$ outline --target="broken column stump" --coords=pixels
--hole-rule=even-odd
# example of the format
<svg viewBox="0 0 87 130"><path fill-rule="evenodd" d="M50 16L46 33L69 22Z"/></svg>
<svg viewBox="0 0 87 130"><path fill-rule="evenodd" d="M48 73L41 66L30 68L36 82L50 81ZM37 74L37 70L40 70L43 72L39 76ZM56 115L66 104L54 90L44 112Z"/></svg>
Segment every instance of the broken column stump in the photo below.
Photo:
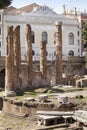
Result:
<svg viewBox="0 0 87 130"><path fill-rule="evenodd" d="M40 71L42 75L42 76L45 80L47 77L47 69L46 60L46 56L47 52L46 51L46 42L44 41L42 41L40 47Z"/></svg>
<svg viewBox="0 0 87 130"><path fill-rule="evenodd" d="M14 80L14 59L13 61L14 57L13 44L13 26L8 27L10 26L8 26L7 33L7 40L6 38L7 42L6 50L7 52L6 51L5 65L5 91L4 96L15 96L16 95L15 91Z"/></svg>
<svg viewBox="0 0 87 130"><path fill-rule="evenodd" d="M28 23L26 26L26 52L27 50L26 58L28 65L28 80L29 86L32 86L32 71L33 65L32 61L33 63L32 58L32 38L31 27Z"/></svg>
<svg viewBox="0 0 87 130"><path fill-rule="evenodd" d="M15 27L14 32L14 38L13 36L14 40L13 43L14 41L14 59L15 73L15 89L18 90L16 89L21 89L21 81L22 83L21 74L21 52L20 39L20 26L19 25Z"/></svg>
<svg viewBox="0 0 87 130"><path fill-rule="evenodd" d="M56 23L57 30L56 35L56 84L60 84L62 80L62 22L57 22L59 23Z"/></svg>

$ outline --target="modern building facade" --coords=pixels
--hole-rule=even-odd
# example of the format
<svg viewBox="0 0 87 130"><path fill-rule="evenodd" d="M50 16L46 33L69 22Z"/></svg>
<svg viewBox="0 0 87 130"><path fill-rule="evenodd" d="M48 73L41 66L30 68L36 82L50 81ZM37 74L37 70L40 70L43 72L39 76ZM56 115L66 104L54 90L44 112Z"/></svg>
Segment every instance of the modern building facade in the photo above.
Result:
<svg viewBox="0 0 87 130"><path fill-rule="evenodd" d="M85 24L86 21L87 23L87 12L85 11L83 12L79 14L78 13L78 18L80 25L81 30L82 30L84 26ZM82 37L82 31L81 32L81 49L82 55L85 55L86 51L86 49L87 45L85 44L87 44L83 38Z"/></svg>
<svg viewBox="0 0 87 130"><path fill-rule="evenodd" d="M85 56L86 52L86 45L87 47L86 43L87 44L83 38L82 35L82 30L84 26L85 22L87 22L87 12L85 8L84 11L78 11L76 7L73 9L69 11L66 7L67 6L63 5L63 15L67 17L70 17L74 19L77 19L79 23L79 27L78 36L80 36L80 42L78 39L78 44L82 43L81 44L81 55L84 56Z"/></svg>
<svg viewBox="0 0 87 130"><path fill-rule="evenodd" d="M32 29L32 35L33 53L33 59L35 60L39 60L40 51L40 45L41 41L46 40L47 44L47 59L53 61L55 58L55 46L56 38L55 40L56 32L56 27L55 22L57 22L61 21L62 23L62 51L63 59L68 59L66 58L70 55L75 56L80 56L82 55L81 48L81 30L79 26L79 22L77 19L77 18L68 17L64 15L60 14L58 14L51 9L47 6L40 6L34 3L34 4L29 5L24 7L20 9L14 9L14 8L9 11L4 10L0 10L0 54L1 56L5 56L6 50L6 40L7 30L7 26L11 26L11 25L15 27L15 26L20 25L20 27L21 47L22 59L25 59L26 49L25 30L26 24L30 24Z"/></svg>

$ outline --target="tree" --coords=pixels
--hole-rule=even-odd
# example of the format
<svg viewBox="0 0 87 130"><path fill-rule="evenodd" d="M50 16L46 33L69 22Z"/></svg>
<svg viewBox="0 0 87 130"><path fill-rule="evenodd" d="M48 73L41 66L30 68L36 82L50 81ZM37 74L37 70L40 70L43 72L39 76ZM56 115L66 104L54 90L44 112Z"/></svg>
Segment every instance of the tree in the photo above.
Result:
<svg viewBox="0 0 87 130"><path fill-rule="evenodd" d="M87 45L87 22L85 22L82 30L82 37L84 42L84 46L86 49Z"/></svg>
<svg viewBox="0 0 87 130"><path fill-rule="evenodd" d="M12 0L0 0L0 9L3 9L9 6L12 2Z"/></svg>
<svg viewBox="0 0 87 130"><path fill-rule="evenodd" d="M82 37L84 41L84 48L86 48L85 63L85 67L87 70L87 21L86 21L83 27L82 32Z"/></svg>

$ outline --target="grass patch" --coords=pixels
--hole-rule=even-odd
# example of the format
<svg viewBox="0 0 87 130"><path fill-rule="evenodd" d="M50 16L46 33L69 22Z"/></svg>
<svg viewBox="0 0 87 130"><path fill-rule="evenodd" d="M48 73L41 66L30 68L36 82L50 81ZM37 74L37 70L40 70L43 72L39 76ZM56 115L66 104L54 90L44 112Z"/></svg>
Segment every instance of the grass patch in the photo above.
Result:
<svg viewBox="0 0 87 130"><path fill-rule="evenodd" d="M16 96L16 100L17 100L21 101L23 98L23 96Z"/></svg>
<svg viewBox="0 0 87 130"><path fill-rule="evenodd" d="M27 91L29 92L24 92L24 96L37 96L39 94L35 92L31 92Z"/></svg>

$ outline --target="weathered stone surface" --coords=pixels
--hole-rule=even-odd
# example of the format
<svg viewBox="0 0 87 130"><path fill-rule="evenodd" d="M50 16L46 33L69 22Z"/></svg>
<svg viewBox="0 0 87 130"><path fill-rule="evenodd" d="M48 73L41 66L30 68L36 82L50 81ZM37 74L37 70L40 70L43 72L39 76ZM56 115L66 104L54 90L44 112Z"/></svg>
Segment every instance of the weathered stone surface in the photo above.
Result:
<svg viewBox="0 0 87 130"><path fill-rule="evenodd" d="M87 76L76 80L76 85L77 89L79 87L87 87Z"/></svg>
<svg viewBox="0 0 87 130"><path fill-rule="evenodd" d="M5 62L5 71L6 69L5 76L5 91L4 95L6 95L6 96L10 94L12 95L12 91L13 93L15 89L14 82L14 58L13 43L13 26L9 26L11 27L8 27L7 38L7 44L6 48L7 52Z"/></svg>
<svg viewBox="0 0 87 130"><path fill-rule="evenodd" d="M46 59L46 42L44 41L42 41L40 47L40 71L42 75L42 76L45 80L47 77L47 72Z"/></svg>
<svg viewBox="0 0 87 130"><path fill-rule="evenodd" d="M52 103L48 104L49 103L44 103L30 102L25 102L25 101L21 103L22 102L13 101L9 99L5 98L3 100L3 110L4 112L19 116L25 116L26 114L30 116L31 116L37 113L35 112L38 110L54 110L52 109L56 106Z"/></svg>
<svg viewBox="0 0 87 130"><path fill-rule="evenodd" d="M14 38L13 36L14 40L13 43L14 41L14 59L15 73L15 89L17 89L21 87L21 81L22 83L21 78L21 53L20 40L20 26L19 25L15 27L14 32Z"/></svg>
<svg viewBox="0 0 87 130"><path fill-rule="evenodd" d="M17 91L22 89L27 88L30 86L39 87L41 87L49 85L55 85L55 72L56 72L56 76L58 79L58 81L61 81L62 75L62 32L61 25L59 22L57 30L56 43L56 71L55 68L54 67L52 68L47 67L46 60L47 53L46 48L46 41L42 41L40 47L40 71L34 71L33 68L32 51L32 42L31 27L28 23L26 26L26 55L27 63L21 66L21 59L20 34L20 27L19 25L14 28L14 32L12 27L11 33L9 30L8 32L7 49L7 53L10 54L6 56L6 61L7 59L6 66L7 78L6 83L11 87L7 87L7 89L5 89L6 93L7 93L6 96L9 94L9 96L15 95L14 93L15 89ZM9 85L10 83L11 85L11 86ZM8 57L9 55L9 59Z"/></svg>
<svg viewBox="0 0 87 130"><path fill-rule="evenodd" d="M57 27L56 38L56 82L57 84L61 83L62 77L62 22L58 22L56 26Z"/></svg>
<svg viewBox="0 0 87 130"><path fill-rule="evenodd" d="M31 27L28 23L26 26L26 52L27 50L26 54L27 52L26 57L28 65L28 79L29 85L32 85L32 63L33 65L32 60L32 38L31 31Z"/></svg>

